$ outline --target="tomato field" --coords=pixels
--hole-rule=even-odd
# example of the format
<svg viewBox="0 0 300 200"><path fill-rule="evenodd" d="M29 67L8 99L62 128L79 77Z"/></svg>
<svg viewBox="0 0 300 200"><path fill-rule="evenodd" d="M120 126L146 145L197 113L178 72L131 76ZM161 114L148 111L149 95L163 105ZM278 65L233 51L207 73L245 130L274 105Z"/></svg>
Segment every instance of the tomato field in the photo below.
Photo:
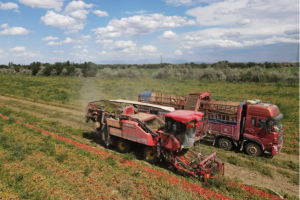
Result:
<svg viewBox="0 0 300 200"><path fill-rule="evenodd" d="M299 89L298 85L272 84L206 82L192 81L181 81L171 78L167 80L154 80L149 78L137 79L111 79L89 78L59 77L47 77L0 75L1 82L0 87L0 112L3 116L0 120L0 168L1 172L0 187L0 196L4 199L10 198L33 199L136 199L144 198L151 199L248 199L279 199L276 192L288 199L296 199L299 192ZM276 156L272 159L262 157L254 158L238 152L227 152L207 144L201 144L201 149L216 152L218 157L224 161L226 166L225 177L214 180L209 186L192 179L183 177L161 166L150 165L139 158L134 152L129 154L120 154L111 149L106 149L97 143L97 138L92 132L91 124L84 124L84 107L88 101L103 99L120 99L137 100L138 93L145 90L178 95L185 95L192 91L199 90L211 91L213 99L240 101L248 99L259 99L277 104L284 117L283 125L285 129L284 148L280 155ZM278 186L279 181L283 182L285 186ZM251 176L243 178L243 173Z"/></svg>

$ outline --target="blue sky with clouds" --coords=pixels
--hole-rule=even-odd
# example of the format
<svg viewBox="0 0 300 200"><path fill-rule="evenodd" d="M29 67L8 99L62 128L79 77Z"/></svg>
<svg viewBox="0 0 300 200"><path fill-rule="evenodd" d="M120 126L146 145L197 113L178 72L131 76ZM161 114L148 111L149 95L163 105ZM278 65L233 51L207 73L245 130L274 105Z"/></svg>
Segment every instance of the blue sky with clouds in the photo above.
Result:
<svg viewBox="0 0 300 200"><path fill-rule="evenodd" d="M23 64L35 61L55 63L68 60L77 62L90 61L98 63L105 61L150 62L160 62L160 54L166 60L171 62L180 60L189 62L196 61L215 62L221 60L228 60L233 62L264 61L296 61L299 43L299 0L173 0L90 0L82 1L60 0L0 0L0 64L6 64L10 61Z"/></svg>

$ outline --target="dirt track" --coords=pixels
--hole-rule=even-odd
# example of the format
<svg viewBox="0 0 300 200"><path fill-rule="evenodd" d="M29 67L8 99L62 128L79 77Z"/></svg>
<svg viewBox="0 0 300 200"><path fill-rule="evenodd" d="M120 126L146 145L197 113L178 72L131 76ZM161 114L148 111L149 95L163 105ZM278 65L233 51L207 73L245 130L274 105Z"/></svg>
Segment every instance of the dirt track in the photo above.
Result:
<svg viewBox="0 0 300 200"><path fill-rule="evenodd" d="M84 121L84 111L78 111L60 107L27 101L8 97L0 96L0 103L9 108L18 111L25 111L29 115L35 116L51 121L57 121L66 126L70 126L81 129L86 131L90 131L92 130L91 126L86 125ZM288 193L294 195L298 196L299 192L299 186L289 182L289 179L276 172L277 166L267 166L274 169L274 178L266 177L260 174L259 172L253 171L240 167L226 163L225 176L232 178L237 178L245 184L263 187L276 190L278 192L283 191ZM296 162L300 161L298 155L290 155L282 153L273 159L284 160L290 160ZM48 115L55 113L55 112L59 112L71 117L77 121L75 122L74 120L66 118L54 118ZM45 111L43 114L27 107L32 105L37 106L44 109ZM291 173L295 173L290 170L285 170ZM233 156L237 156L233 151L232 153ZM82 140L86 140L84 137Z"/></svg>

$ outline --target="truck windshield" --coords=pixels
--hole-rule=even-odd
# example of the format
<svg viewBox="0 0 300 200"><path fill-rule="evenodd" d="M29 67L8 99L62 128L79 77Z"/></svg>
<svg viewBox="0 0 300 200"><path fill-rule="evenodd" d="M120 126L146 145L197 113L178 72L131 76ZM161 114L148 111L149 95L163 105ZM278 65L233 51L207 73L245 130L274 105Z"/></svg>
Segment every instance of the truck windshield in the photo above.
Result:
<svg viewBox="0 0 300 200"><path fill-rule="evenodd" d="M283 129L282 123L281 120L277 120L279 121L273 121L273 130L276 132L278 132Z"/></svg>
<svg viewBox="0 0 300 200"><path fill-rule="evenodd" d="M182 145L184 149L185 148L189 148L193 145L195 137L196 129L197 128L193 128L187 127L184 137L184 141Z"/></svg>
<svg viewBox="0 0 300 200"><path fill-rule="evenodd" d="M165 124L163 123L165 122L163 122L157 118L152 118L154 119L151 119L147 121L145 121L146 125L149 125L147 126L153 130L158 129L159 129L163 128Z"/></svg>

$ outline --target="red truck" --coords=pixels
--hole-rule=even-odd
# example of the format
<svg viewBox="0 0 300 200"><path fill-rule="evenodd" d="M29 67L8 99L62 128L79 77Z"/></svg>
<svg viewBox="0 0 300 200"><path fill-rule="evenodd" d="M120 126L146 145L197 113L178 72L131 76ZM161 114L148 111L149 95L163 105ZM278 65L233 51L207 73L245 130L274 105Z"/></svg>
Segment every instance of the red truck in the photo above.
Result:
<svg viewBox="0 0 300 200"><path fill-rule="evenodd" d="M144 102L150 102L153 104L159 104L172 106L176 102L180 102L181 107L177 106L176 109L193 110L203 112L207 123L203 123L199 128L199 137L211 141L219 147L225 150L231 150L235 146L242 150L247 154L251 156L259 156L263 153L267 154L271 157L279 153L283 145L283 127L281 123L283 116L276 105L262 102L259 100L250 100L241 102L221 101L211 99L209 92L193 92L186 96L185 100L181 100L185 97L179 97L174 96L170 99L170 95L152 93L148 91L139 94L139 101Z"/></svg>
<svg viewBox="0 0 300 200"><path fill-rule="evenodd" d="M122 153L129 152L132 145L138 145L144 155L146 161L153 164L159 161L163 160L175 167L178 171L190 176L196 177L205 181L209 178L214 178L215 173L224 175L224 163L219 162L216 157L216 153L206 157L189 149L194 143L195 136L197 128L203 124L202 120L204 113L200 112L180 110L173 111L166 113L164 121L155 115L142 112L135 108L139 106L146 106L158 109L164 109L164 107L160 107L156 105L151 106L151 104L145 105L144 103L122 100L107 101L103 100L88 103L86 110L86 122L91 120L95 123L97 133L101 136L106 145L115 145L117 150ZM122 104L126 107L116 107L116 102ZM106 107L113 108L113 110L107 110Z"/></svg>

